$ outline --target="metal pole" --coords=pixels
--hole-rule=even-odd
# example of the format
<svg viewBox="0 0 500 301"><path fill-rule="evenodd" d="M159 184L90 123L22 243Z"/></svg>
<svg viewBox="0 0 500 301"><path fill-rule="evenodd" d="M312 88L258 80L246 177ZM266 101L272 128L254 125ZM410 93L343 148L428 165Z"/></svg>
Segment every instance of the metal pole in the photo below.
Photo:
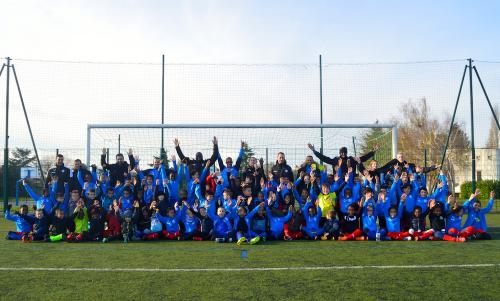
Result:
<svg viewBox="0 0 500 301"><path fill-rule="evenodd" d="M443 166L448 146L449 146L449 142L453 128L457 110L463 86L468 66L466 65L464 69L459 89L454 109L450 126L448 133L448 134L444 149L442 154L440 166L440 170L442 170L442 166Z"/></svg>
<svg viewBox="0 0 500 301"><path fill-rule="evenodd" d="M119 134L118 137L118 153L121 153L121 134Z"/></svg>
<svg viewBox="0 0 500 301"><path fill-rule="evenodd" d="M472 70L472 59L470 58L468 59L469 65L469 76L470 98L470 105L471 127L471 140L472 162L472 191L475 191L476 187L476 163L475 148L474 129L473 98L473 91Z"/></svg>
<svg viewBox="0 0 500 301"><path fill-rule="evenodd" d="M43 173L42 167L38 153L36 145L29 120L26 109L20 86L14 65L12 65L12 69L17 88L21 102L24 114L27 124L31 140L34 150L41 176L43 182L45 182L44 171Z"/></svg>
<svg viewBox="0 0 500 301"><path fill-rule="evenodd" d="M162 77L161 90L161 124L164 124L164 92L165 84L164 86L165 72L165 55L162 55L162 74L161 79ZM164 130L162 127L161 132L161 151L160 149L161 155L164 155Z"/></svg>
<svg viewBox="0 0 500 301"><path fill-rule="evenodd" d="M4 211L8 205L8 163L9 151L8 147L9 131L9 101L10 95L9 97L10 75L10 65L11 57L6 58L7 62L6 67L7 67L6 86L6 109L5 116L6 114L5 122L6 126L5 131L4 159L3 174L3 189L4 207Z"/></svg>
<svg viewBox="0 0 500 301"><path fill-rule="evenodd" d="M353 149L354 151L355 156L357 156L356 145L355 140L355 136L352 136Z"/></svg>
<svg viewBox="0 0 500 301"><path fill-rule="evenodd" d="M478 79L484 94L487 101L490 109L493 115L495 121L499 130L500 130L500 124L497 117L494 109L493 108L487 93L482 81L476 68L476 66L473 66L473 68Z"/></svg>
<svg viewBox="0 0 500 301"><path fill-rule="evenodd" d="M90 166L91 152L91 129L88 125L87 130L87 137L86 154L86 162L87 166ZM107 162L109 162L108 160Z"/></svg>
<svg viewBox="0 0 500 301"><path fill-rule="evenodd" d="M267 177L269 163L268 158L268 154L269 156L268 152L268 148L266 147L265 155L266 157L266 175Z"/></svg>
<svg viewBox="0 0 500 301"><path fill-rule="evenodd" d="M398 149L398 131L397 126L394 126L392 129L392 157L395 158L397 157Z"/></svg>
<svg viewBox="0 0 500 301"><path fill-rule="evenodd" d="M322 69L322 55L319 55L319 87L320 107L320 124L323 125L323 88ZM324 144L323 131L323 127L321 127L320 130L320 153L323 154Z"/></svg>

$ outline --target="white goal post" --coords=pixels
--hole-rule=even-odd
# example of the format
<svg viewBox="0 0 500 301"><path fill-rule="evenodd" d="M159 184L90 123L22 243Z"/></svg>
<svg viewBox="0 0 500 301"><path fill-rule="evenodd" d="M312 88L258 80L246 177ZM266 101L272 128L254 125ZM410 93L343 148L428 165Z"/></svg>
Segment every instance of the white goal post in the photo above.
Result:
<svg viewBox="0 0 500 301"><path fill-rule="evenodd" d="M392 133L391 137L385 136L385 140L388 156L390 147L392 158L395 158L397 153L397 142L398 138L396 125L375 123L373 124L87 124L86 163L90 166L92 158L98 158L94 152L106 147L102 141L112 141L109 136L113 136L113 142L120 132L123 142L128 137L128 144L124 143L124 149L128 146L134 149L147 146L160 150L160 135L164 136L164 142L165 148L173 149L172 139L183 135L186 137L180 139L183 150L187 156L191 155L196 146L192 143L192 148L186 152L184 148L186 140L192 139L192 142L201 140L208 145L207 150L212 136L217 136L219 140L219 148L230 147L223 144L229 142L234 149L236 140L260 140L249 143L251 147L270 147L274 151L274 146L284 149L293 144L291 147L302 148L307 151L307 142L315 143L318 150L323 143L328 144L331 152L333 145L338 147L346 145L349 140L354 144L355 136L370 129L385 129L388 133ZM235 151L231 148L231 155L236 156ZM330 152L325 155L332 155ZM325 146L324 150L329 148Z"/></svg>

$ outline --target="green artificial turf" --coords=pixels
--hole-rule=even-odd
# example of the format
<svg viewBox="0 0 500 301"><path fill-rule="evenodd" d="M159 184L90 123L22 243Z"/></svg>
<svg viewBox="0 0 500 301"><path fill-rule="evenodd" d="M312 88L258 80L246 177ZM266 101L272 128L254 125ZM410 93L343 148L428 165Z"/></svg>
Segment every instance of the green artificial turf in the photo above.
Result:
<svg viewBox="0 0 500 301"><path fill-rule="evenodd" d="M497 264L487 267L405 269L397 268L383 269L281 270L212 271L166 272L124 271L0 271L0 299L5 300L128 300L133 299L148 300L152 299L183 300L331 300L426 300L430 299L449 300L499 300L500 244L500 214L489 214L487 218L493 240L455 243L437 241L379 242L300 241L290 242L267 242L255 245L218 244L214 242L186 242L182 241L134 242L127 244L121 242L101 243L22 243L18 241L0 240L0 268L15 267L80 268L158 268L162 269L295 267L410 265ZM0 223L1 235L14 228L14 224L1 218ZM248 258L242 258L241 250L247 250Z"/></svg>

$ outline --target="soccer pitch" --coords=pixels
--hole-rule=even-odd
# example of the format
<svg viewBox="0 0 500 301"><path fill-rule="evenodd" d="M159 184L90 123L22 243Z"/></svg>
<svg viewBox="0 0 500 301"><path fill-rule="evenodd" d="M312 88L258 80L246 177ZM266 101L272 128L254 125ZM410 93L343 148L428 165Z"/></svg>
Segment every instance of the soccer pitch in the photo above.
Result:
<svg viewBox="0 0 500 301"><path fill-rule="evenodd" d="M109 300L149 299L198 300L323 300L337 299L344 300L424 300L438 298L442 300L499 300L500 242L500 213L487 215L493 240L462 243L436 242L360 242L318 241L268 242L257 245L218 244L214 242L134 242L127 244L120 242L104 243L23 243L16 241L0 240L0 278L3 284L0 290L2 300L84 300L94 299ZM3 233L14 228L14 224L0 218L0 229ZM247 256L242 256L242 250L246 250Z"/></svg>

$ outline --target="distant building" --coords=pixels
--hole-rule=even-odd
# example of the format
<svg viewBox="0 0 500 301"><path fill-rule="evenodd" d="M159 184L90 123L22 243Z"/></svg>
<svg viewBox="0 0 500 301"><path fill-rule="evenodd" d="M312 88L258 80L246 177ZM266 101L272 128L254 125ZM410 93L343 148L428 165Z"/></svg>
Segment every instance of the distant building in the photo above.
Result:
<svg viewBox="0 0 500 301"><path fill-rule="evenodd" d="M476 180L495 180L500 179L500 149L484 148L476 148L475 155L476 153ZM471 181L472 176L471 173L471 154L469 151L465 156L465 163L461 168L455 167L455 173L454 180L456 184L455 190L456 194L460 192L460 186L463 182L467 181Z"/></svg>

